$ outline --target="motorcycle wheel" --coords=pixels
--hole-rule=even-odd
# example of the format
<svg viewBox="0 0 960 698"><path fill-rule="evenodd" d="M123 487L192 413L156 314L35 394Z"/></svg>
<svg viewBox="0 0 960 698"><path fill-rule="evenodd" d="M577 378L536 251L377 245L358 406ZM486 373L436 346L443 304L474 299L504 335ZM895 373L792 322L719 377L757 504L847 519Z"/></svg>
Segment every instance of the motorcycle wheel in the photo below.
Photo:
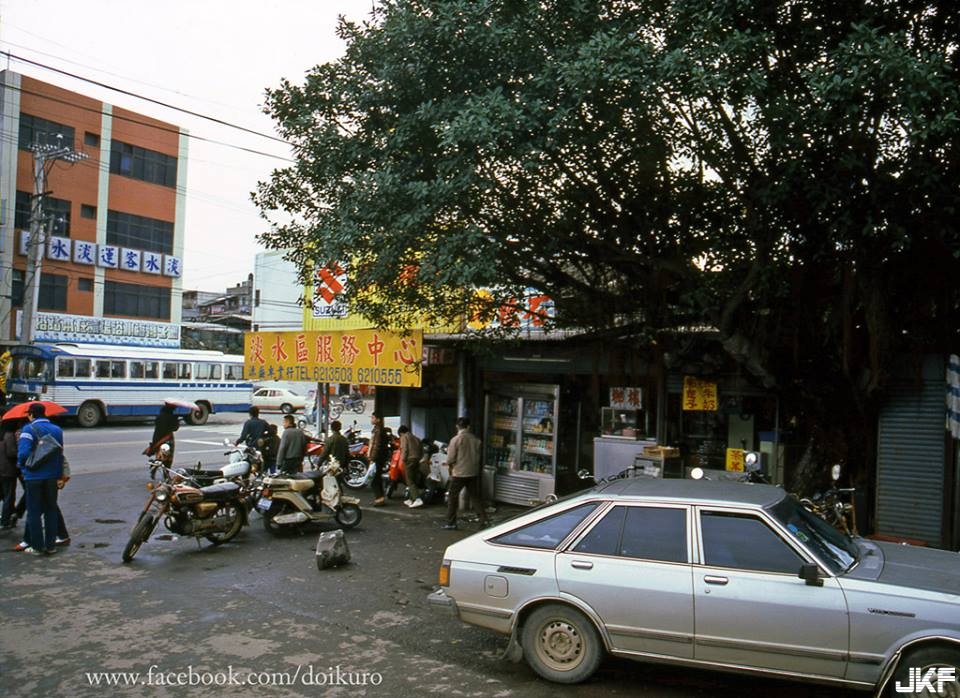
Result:
<svg viewBox="0 0 960 698"><path fill-rule="evenodd" d="M366 462L359 459L351 459L347 465L343 483L348 488L354 490L362 489L366 486L365 477L369 466Z"/></svg>
<svg viewBox="0 0 960 698"><path fill-rule="evenodd" d="M143 512L131 532L130 537L122 553L122 561L125 563L132 561L142 544L148 539L156 524L156 520L152 512Z"/></svg>
<svg viewBox="0 0 960 698"><path fill-rule="evenodd" d="M365 406L363 401L358 401L353 404L352 409L354 413L361 414L364 412Z"/></svg>
<svg viewBox="0 0 960 698"><path fill-rule="evenodd" d="M349 529L358 525L362 518L362 512L359 506L355 504L349 503L341 506L337 511L335 517L336 521L345 529Z"/></svg>
<svg viewBox="0 0 960 698"><path fill-rule="evenodd" d="M272 535L277 536L283 535L290 532L294 528L293 526L281 525L274 522L275 517L285 514L294 513L294 507L288 502L282 501L273 503L268 511L262 517L265 530Z"/></svg>
<svg viewBox="0 0 960 698"><path fill-rule="evenodd" d="M219 545L228 541L235 537L240 531L243 525L244 520L244 516L237 503L232 502L223 504L214 515L215 518L232 518L229 527L225 530L206 534L204 537L214 545Z"/></svg>
<svg viewBox="0 0 960 698"><path fill-rule="evenodd" d="M343 407L341 403L334 403L330 405L330 415L331 419L337 419L341 416Z"/></svg>

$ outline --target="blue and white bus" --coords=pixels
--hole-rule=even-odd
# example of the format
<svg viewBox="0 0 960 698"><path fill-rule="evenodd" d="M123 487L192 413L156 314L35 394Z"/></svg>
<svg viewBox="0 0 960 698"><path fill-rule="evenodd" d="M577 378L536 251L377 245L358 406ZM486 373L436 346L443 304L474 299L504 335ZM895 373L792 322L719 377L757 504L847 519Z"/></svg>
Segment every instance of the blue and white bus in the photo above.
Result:
<svg viewBox="0 0 960 698"><path fill-rule="evenodd" d="M94 427L114 417L148 417L158 414L164 400L170 398L194 403L199 408L186 415L187 422L195 425L204 424L212 412L245 412L251 405L252 383L244 379L244 357L213 351L66 343L47 344L38 343L12 347L6 382L8 400L13 403L36 399L57 402L84 427Z"/></svg>

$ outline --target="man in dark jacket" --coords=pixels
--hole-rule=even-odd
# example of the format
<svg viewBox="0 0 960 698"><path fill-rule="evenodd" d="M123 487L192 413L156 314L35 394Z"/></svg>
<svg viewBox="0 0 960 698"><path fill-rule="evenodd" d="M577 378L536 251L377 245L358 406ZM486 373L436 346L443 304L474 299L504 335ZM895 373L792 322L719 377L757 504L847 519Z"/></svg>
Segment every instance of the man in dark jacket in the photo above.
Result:
<svg viewBox="0 0 960 698"><path fill-rule="evenodd" d="M349 458L349 444L347 440L341 433L342 425L340 421L334 420L330 425L331 433L324 443L323 458L325 461L332 458L336 459L341 469L345 471Z"/></svg>
<svg viewBox="0 0 960 698"><path fill-rule="evenodd" d="M283 419L284 429L281 435L277 456L277 464L280 471L286 474L301 472L303 459L308 439L305 433L297 426L294 415L285 415Z"/></svg>
<svg viewBox="0 0 960 698"><path fill-rule="evenodd" d="M13 527L16 521L15 508L17 484L19 471L17 464L17 439L15 433L17 420L9 420L2 423L2 438L0 438L0 528L8 529Z"/></svg>
<svg viewBox="0 0 960 698"><path fill-rule="evenodd" d="M246 420L242 428L241 435L234 444L238 445L242 442L251 447L256 448L260 448L257 442L265 437L267 431L268 423L259 417L259 408L255 406L251 406L248 412L250 418Z"/></svg>
<svg viewBox="0 0 960 698"><path fill-rule="evenodd" d="M26 493L27 521L27 547L24 552L35 555L56 553L55 544L58 528L57 482L63 474L63 433L60 427L52 423L46 418L44 405L35 402L28 407L28 423L22 430L18 445L17 462L23 474ZM61 450L54 453L36 467L29 469L24 466L26 461L44 435L51 435L61 446Z"/></svg>

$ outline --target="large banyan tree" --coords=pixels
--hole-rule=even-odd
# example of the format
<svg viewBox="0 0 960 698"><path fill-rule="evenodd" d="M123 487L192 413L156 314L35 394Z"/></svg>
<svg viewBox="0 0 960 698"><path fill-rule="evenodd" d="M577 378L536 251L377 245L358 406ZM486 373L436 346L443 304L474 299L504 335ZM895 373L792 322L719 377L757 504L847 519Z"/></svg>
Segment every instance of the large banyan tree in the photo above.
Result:
<svg viewBox="0 0 960 698"><path fill-rule="evenodd" d="M259 185L254 199L273 224L261 240L302 264L348 262L352 307L378 324L398 326L416 319L443 322L476 316L534 289L554 299L554 325L670 346L678 328L712 327L722 352L820 426L846 429L854 452L870 450L866 431L892 363L907 355L958 345L960 268L957 216L960 199L960 5L952 1L870 0L377 0L368 21L339 26L347 47L341 60L312 68L301 83L285 81L267 93L266 109L295 150L295 162Z"/></svg>

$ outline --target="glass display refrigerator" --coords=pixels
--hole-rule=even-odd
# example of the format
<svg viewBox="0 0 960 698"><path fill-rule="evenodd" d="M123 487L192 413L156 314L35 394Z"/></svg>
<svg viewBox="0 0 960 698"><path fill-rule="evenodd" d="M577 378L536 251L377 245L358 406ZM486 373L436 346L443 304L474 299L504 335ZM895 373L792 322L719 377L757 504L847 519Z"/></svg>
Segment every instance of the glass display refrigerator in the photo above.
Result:
<svg viewBox="0 0 960 698"><path fill-rule="evenodd" d="M494 499L501 502L532 506L543 501L555 492L559 385L509 384L488 387L485 401L484 464L495 471L493 485Z"/></svg>

